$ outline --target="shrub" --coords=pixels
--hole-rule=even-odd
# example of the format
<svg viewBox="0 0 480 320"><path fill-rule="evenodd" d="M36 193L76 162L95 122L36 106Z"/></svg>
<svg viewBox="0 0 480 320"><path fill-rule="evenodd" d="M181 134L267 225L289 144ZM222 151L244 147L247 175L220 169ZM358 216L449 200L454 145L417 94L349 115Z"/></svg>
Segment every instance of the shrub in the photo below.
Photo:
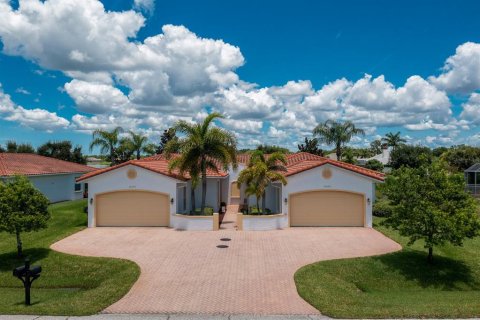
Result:
<svg viewBox="0 0 480 320"><path fill-rule="evenodd" d="M373 160L368 160L365 165L366 168L369 169L377 171L382 171L384 168L383 164L379 161L375 159L371 159Z"/></svg>
<svg viewBox="0 0 480 320"><path fill-rule="evenodd" d="M205 207L204 215L213 215L214 211L212 207ZM193 215L201 215L201 208L197 208L195 210L195 214Z"/></svg>
<svg viewBox="0 0 480 320"><path fill-rule="evenodd" d="M252 206L246 214L253 215L258 215L267 214L267 215L272 213L270 209L268 208L265 209L265 213L262 213L262 212L261 208L257 208L256 206Z"/></svg>
<svg viewBox="0 0 480 320"><path fill-rule="evenodd" d="M373 215L379 217L389 217L394 209L387 199L379 199L374 203L373 208Z"/></svg>

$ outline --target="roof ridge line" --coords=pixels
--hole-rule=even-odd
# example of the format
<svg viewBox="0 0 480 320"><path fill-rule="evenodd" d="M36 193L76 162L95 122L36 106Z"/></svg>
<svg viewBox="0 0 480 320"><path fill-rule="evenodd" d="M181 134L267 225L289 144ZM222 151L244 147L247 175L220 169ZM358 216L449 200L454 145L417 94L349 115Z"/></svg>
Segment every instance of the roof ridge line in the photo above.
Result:
<svg viewBox="0 0 480 320"><path fill-rule="evenodd" d="M363 167L357 165L344 162L343 161L335 160L327 158L327 162L338 163L345 166L350 166L362 169L363 170L370 172L374 174L377 174L385 176L385 173L377 171Z"/></svg>

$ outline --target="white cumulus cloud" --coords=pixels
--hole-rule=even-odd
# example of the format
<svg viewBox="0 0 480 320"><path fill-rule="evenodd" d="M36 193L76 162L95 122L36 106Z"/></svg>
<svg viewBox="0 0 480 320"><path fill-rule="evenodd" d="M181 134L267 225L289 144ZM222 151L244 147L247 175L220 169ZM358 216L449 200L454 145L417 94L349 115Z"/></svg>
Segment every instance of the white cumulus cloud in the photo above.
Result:
<svg viewBox="0 0 480 320"><path fill-rule="evenodd" d="M443 68L443 72L437 77L432 76L428 79L440 89L450 92L468 93L480 89L480 44L471 42L467 42L457 47L456 53L448 58Z"/></svg>
<svg viewBox="0 0 480 320"><path fill-rule="evenodd" d="M0 117L4 119L4 120L16 122L23 126L28 128L50 132L59 129L65 128L69 126L70 122L64 118L59 116L55 112L50 112L44 109L37 108L33 109L27 109L14 103L9 95L5 93L0 84Z"/></svg>

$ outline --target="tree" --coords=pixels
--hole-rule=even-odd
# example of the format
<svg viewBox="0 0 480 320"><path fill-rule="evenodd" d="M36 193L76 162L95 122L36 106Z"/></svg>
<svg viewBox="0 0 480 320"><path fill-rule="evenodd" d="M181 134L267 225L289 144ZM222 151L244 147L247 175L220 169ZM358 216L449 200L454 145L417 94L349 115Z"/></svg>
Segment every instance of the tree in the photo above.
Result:
<svg viewBox="0 0 480 320"><path fill-rule="evenodd" d="M23 250L21 237L21 233L28 232L37 231L46 227L50 216L48 209L49 201L41 192L36 189L26 177L22 176L16 176L5 185L0 184L0 231L5 231L11 234L15 234L17 242L17 253L18 257L23 257Z"/></svg>
<svg viewBox="0 0 480 320"><path fill-rule="evenodd" d="M262 144L257 146L256 150L261 151L266 154L269 154L277 152L278 152L287 154L291 152L286 148L274 145L272 145Z"/></svg>
<svg viewBox="0 0 480 320"><path fill-rule="evenodd" d="M353 149L351 148L344 148L343 153L344 157L343 161L347 163L354 164L356 164L355 154Z"/></svg>
<svg viewBox="0 0 480 320"><path fill-rule="evenodd" d="M130 160L131 160L135 153L134 148L130 139L126 137L120 139L118 145L115 149L114 154L114 160L113 164L115 165L126 162Z"/></svg>
<svg viewBox="0 0 480 320"><path fill-rule="evenodd" d="M387 146L392 147L392 151L396 149L397 147L403 143L407 142L406 141L405 139L401 138L401 134L400 131L396 133L395 134L391 132L386 134L384 138L381 140L387 144Z"/></svg>
<svg viewBox="0 0 480 320"><path fill-rule="evenodd" d="M174 128L165 129L160 139L160 142L158 147L156 151L157 154L162 154L164 151L165 147L168 143L169 142L173 140L178 140L178 138L176 136L176 132ZM174 153L178 152L178 150L172 150L173 154Z"/></svg>
<svg viewBox="0 0 480 320"><path fill-rule="evenodd" d="M299 144L297 149L301 152L305 152L310 153L316 155L323 156L323 150L319 148L318 147L318 139L314 138L310 139L307 138L309 137L305 137L304 144Z"/></svg>
<svg viewBox="0 0 480 320"><path fill-rule="evenodd" d="M434 157L440 157L444 154L450 149L446 147L437 147L432 150L432 153Z"/></svg>
<svg viewBox="0 0 480 320"><path fill-rule="evenodd" d="M145 146L144 151L144 153L149 156L157 154L157 145L153 143L149 143Z"/></svg>
<svg viewBox="0 0 480 320"><path fill-rule="evenodd" d="M423 239L425 248L428 249L428 261L431 262L433 258L433 250L435 246L451 243L456 246L462 246L464 238L472 238L478 235L480 230L480 222L478 214L476 201L466 192L464 179L461 174L450 174L446 168L444 162L436 161L431 164L424 164L418 168L411 168L403 167L387 177L383 190L385 195L393 206L392 214L383 222L388 226L399 231L401 235L409 238L409 245Z"/></svg>
<svg viewBox="0 0 480 320"><path fill-rule="evenodd" d="M332 120L328 120L321 124L317 125L313 131L314 136L319 136L318 140L320 143L324 143L328 145L335 145L337 160L342 160L342 150L346 143L350 142L353 137L357 135L363 135L365 134L364 130L358 128L350 121L343 122L343 123Z"/></svg>
<svg viewBox="0 0 480 320"><path fill-rule="evenodd" d="M247 168L241 171L237 179L237 182L239 189L243 183L247 186L246 191L247 195L256 195L257 211L259 208L259 199L262 198L262 213L265 213L266 199L266 190L267 186L274 182L279 181L284 185L286 185L287 181L283 173L287 171L286 164L287 166L287 160L284 154L279 152L276 152L266 157L262 151L257 150L252 154Z"/></svg>
<svg viewBox="0 0 480 320"><path fill-rule="evenodd" d="M24 144L19 144L17 148L17 153L35 153L35 150L31 144L27 143L22 143Z"/></svg>
<svg viewBox="0 0 480 320"><path fill-rule="evenodd" d="M121 127L117 127L111 131L109 131L98 129L93 132L92 136L93 140L90 144L90 151L92 151L94 147L100 147L100 152L103 154L108 154L109 159L111 163L111 165L115 164L116 160L116 149L120 143L119 134L124 131Z"/></svg>
<svg viewBox="0 0 480 320"><path fill-rule="evenodd" d="M16 142L9 140L11 141L7 141L6 146L7 152L10 153L16 153L18 147Z"/></svg>
<svg viewBox="0 0 480 320"><path fill-rule="evenodd" d="M2 153L6 152L6 151L0 144L0 153Z"/></svg>
<svg viewBox="0 0 480 320"><path fill-rule="evenodd" d="M71 154L71 161L77 163L81 164L85 164L87 163L86 158L82 153L82 147L80 146L76 146L73 150Z"/></svg>
<svg viewBox="0 0 480 320"><path fill-rule="evenodd" d="M35 151L31 144L27 143L18 144L14 141L7 141L6 148L7 146L7 150L6 151L10 153L35 153Z"/></svg>
<svg viewBox="0 0 480 320"><path fill-rule="evenodd" d="M351 149L354 156L360 158L367 158L371 157L375 155L370 148L348 148Z"/></svg>
<svg viewBox="0 0 480 320"><path fill-rule="evenodd" d="M72 150L72 143L66 140L62 141L55 142L49 141L37 148L37 154L58 159L66 161L71 161L73 162L85 164L87 160L83 156L81 150L81 146L77 146Z"/></svg>
<svg viewBox="0 0 480 320"><path fill-rule="evenodd" d="M480 162L480 148L477 148L469 146L461 145L462 146L451 147L448 151L444 153L441 157L443 159L448 163L449 167L452 171L458 172L462 172L474 164Z"/></svg>
<svg viewBox="0 0 480 320"><path fill-rule="evenodd" d="M211 127L212 122L218 118L224 118L220 113L210 113L202 123L190 123L182 120L177 122L174 127L175 131L183 134L186 136L175 140L171 140L165 147L164 152L169 159L176 149L180 151L180 155L172 159L169 165L171 169L179 168L180 172L196 168L200 169L202 188L201 214L204 214L205 209L207 185L207 169L212 170L217 173L220 165L226 171L230 165L237 169L236 148L236 139L234 135L224 129L217 127Z"/></svg>
<svg viewBox="0 0 480 320"><path fill-rule="evenodd" d="M365 168L372 170L378 171L382 171L384 169L384 165L379 161L375 159L370 159L372 160L368 160L365 165Z"/></svg>
<svg viewBox="0 0 480 320"><path fill-rule="evenodd" d="M148 151L150 146L149 147L148 138L145 136L140 135L142 134L137 134L132 131L129 131L129 135L131 135L127 138L123 138L121 141L121 145L122 145L126 148L131 150L133 154L135 154L137 160L141 159L141 154Z"/></svg>
<svg viewBox="0 0 480 320"><path fill-rule="evenodd" d="M391 151L390 158L390 164L393 169L397 169L403 166L410 167L414 168L419 167L424 164L428 164L432 162L432 155L431 151L428 147L408 145L401 145Z"/></svg>
<svg viewBox="0 0 480 320"><path fill-rule="evenodd" d="M374 155L377 155L382 153L382 141L380 139L376 139L370 143L370 149Z"/></svg>

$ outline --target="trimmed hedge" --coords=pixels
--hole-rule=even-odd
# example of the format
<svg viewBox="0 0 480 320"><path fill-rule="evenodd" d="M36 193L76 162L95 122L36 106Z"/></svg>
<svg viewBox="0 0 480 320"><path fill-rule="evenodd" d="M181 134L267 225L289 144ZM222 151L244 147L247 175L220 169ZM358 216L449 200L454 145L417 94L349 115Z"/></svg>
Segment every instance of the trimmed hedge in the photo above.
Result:
<svg viewBox="0 0 480 320"><path fill-rule="evenodd" d="M214 211L212 207L205 207L205 211L203 215L213 215ZM201 215L201 208L196 208L195 211L194 215Z"/></svg>
<svg viewBox="0 0 480 320"><path fill-rule="evenodd" d="M393 208L389 201L385 199L379 199L374 203L373 208L373 215L379 217L386 217L390 216L393 210Z"/></svg>

